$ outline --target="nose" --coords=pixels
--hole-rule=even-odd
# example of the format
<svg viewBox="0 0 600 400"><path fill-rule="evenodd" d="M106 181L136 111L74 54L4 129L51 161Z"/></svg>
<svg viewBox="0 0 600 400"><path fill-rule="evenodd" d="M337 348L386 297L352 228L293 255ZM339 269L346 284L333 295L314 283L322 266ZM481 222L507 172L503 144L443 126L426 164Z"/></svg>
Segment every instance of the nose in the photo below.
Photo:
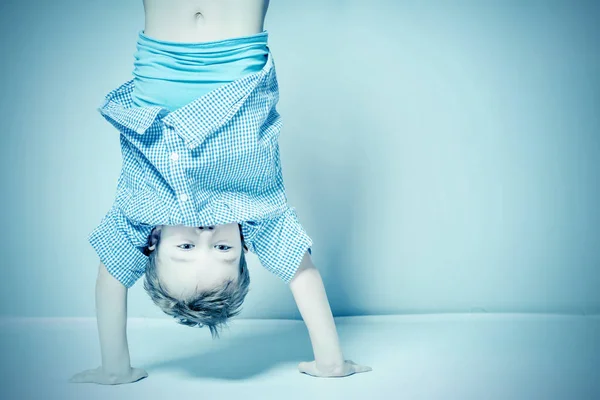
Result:
<svg viewBox="0 0 600 400"><path fill-rule="evenodd" d="M210 226L206 227L201 226L201 227L198 228L202 230L206 229L209 230L214 230L214 226Z"/></svg>

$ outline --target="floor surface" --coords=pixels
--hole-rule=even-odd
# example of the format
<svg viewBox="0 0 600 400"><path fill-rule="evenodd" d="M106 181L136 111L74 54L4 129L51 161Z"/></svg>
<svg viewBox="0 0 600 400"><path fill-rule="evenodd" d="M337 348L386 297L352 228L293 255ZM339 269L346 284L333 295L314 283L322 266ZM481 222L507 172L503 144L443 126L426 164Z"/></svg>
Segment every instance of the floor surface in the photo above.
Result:
<svg viewBox="0 0 600 400"><path fill-rule="evenodd" d="M129 343L133 366L147 369L149 377L133 384L114 386L67 383L70 376L77 372L98 366L100 359L95 319L0 319L0 340L3 357L0 384L0 400L139 399L310 399L525 399L600 399L600 316L531 314L495 314L475 313L353 317L335 318L345 358L373 367L373 371L342 378L315 378L298 372L297 363L312 360L312 349L303 321L283 320L233 320L218 340L212 340L207 329L196 329L178 325L170 319L135 319L128 321Z"/></svg>

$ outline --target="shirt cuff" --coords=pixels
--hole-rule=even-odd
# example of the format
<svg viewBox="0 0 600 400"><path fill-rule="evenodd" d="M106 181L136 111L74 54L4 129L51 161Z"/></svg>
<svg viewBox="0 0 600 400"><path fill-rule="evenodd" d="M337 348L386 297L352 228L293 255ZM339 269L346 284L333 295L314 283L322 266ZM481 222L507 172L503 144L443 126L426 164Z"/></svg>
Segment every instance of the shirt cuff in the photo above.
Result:
<svg viewBox="0 0 600 400"><path fill-rule="evenodd" d="M260 230L254 237L252 241L252 245L261 263L261 265L274 274L287 284L290 283L300 265L304 255L308 251L311 255L312 240L300 222L293 207L288 207L288 209L277 218L262 221Z"/></svg>
<svg viewBox="0 0 600 400"><path fill-rule="evenodd" d="M101 261L106 267L107 271L127 288L131 288L139 278L144 275L148 260L148 257L144 255L141 249L133 245L126 233L125 224L127 224L126 218L113 208L104 217L101 222L88 236L88 241L95 250Z"/></svg>

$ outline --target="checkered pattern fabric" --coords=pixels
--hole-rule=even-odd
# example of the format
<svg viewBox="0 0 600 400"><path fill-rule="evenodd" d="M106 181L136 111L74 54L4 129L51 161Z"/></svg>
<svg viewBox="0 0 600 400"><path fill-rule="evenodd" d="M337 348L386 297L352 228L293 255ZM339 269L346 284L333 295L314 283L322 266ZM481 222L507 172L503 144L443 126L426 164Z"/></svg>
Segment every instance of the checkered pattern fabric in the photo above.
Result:
<svg viewBox="0 0 600 400"><path fill-rule="evenodd" d="M294 208L287 201L279 154L278 139L282 121L276 107L279 98L278 85L271 51L262 70L222 86L171 112L159 106L135 107L131 98L133 79L107 94L99 111L119 132L123 164L116 185L115 201L100 223L88 236L88 240L109 272L127 287L131 287L144 273L148 260L143 251L152 228L159 225L205 226L237 222L241 227L245 242L249 250L256 253L262 265L287 283L291 281L306 251L311 252L312 241L300 222Z"/></svg>

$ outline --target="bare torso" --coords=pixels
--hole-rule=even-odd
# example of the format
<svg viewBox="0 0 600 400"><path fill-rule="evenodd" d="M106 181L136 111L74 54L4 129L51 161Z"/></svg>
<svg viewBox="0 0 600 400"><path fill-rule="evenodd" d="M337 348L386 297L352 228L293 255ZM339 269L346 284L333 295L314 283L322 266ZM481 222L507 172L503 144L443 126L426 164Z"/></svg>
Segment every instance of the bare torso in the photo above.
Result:
<svg viewBox="0 0 600 400"><path fill-rule="evenodd" d="M145 24L144 33L150 37L165 41L184 42L200 42L221 40L235 37L252 35L262 32L266 13L270 0L143 0L145 12Z"/></svg>

